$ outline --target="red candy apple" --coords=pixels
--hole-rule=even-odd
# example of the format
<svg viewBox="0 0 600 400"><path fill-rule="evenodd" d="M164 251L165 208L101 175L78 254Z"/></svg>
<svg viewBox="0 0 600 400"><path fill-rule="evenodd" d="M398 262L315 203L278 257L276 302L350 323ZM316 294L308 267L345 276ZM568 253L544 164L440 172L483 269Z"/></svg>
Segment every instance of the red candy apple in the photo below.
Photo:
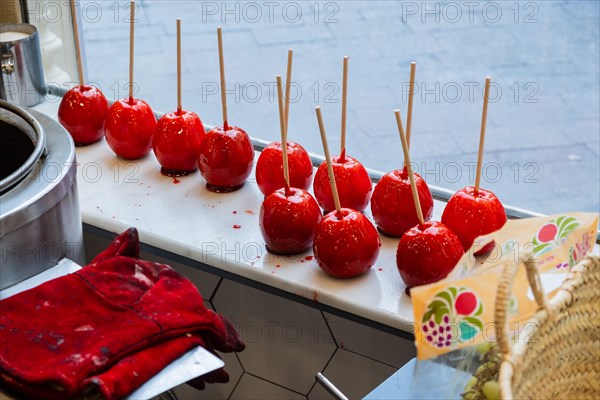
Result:
<svg viewBox="0 0 600 400"><path fill-rule="evenodd" d="M142 100L129 97L115 102L109 109L106 124L106 140L111 149L120 157L126 159L138 159L143 157L149 153L152 145L152 139L157 127L157 122L154 113L148 104Z"/></svg>
<svg viewBox="0 0 600 400"><path fill-rule="evenodd" d="M310 193L304 190L292 187L286 196L286 191L283 187L269 195L262 204L259 217L261 232L269 252L277 254L296 254L306 251L312 246L315 229L322 218L320 209L317 203Z"/></svg>
<svg viewBox="0 0 600 400"><path fill-rule="evenodd" d="M340 200L341 206L359 211L363 211L368 205L372 189L372 183L366 170L362 164L350 156L332 156L332 164ZM331 187L329 181L326 162L323 162L317 170L313 185L315 196L321 207L327 212L335 209Z"/></svg>
<svg viewBox="0 0 600 400"><path fill-rule="evenodd" d="M171 176L181 176L186 175L194 171L198 168L198 160L201 144L204 138L205 134L202 122L198 116L194 112L183 110L171 112L164 115L159 119L156 132L153 139L153 150L161 166L161 171L164 175Z"/></svg>
<svg viewBox="0 0 600 400"><path fill-rule="evenodd" d="M371 210L376 223L380 230L388 236L399 237L403 235L406 231L419 223L412 195L410 182L406 167L402 170L395 170L383 176L375 187L371 200ZM414 177L425 222L432 218L433 212L433 198L429 189L425 181L418 174L414 173Z"/></svg>
<svg viewBox="0 0 600 400"><path fill-rule="evenodd" d="M102 92L96 87L88 85L79 85L69 90L63 97L58 110L58 120L66 129L71 135L76 146L81 146L90 144L99 141L104 136L106 119L109 107L106 99Z"/></svg>
<svg viewBox="0 0 600 400"><path fill-rule="evenodd" d="M436 221L429 221L422 225L418 224L407 231L401 238L397 249L396 258L397 265L402 279L409 288L436 282L446 277L455 266L463 254L463 249L460 241L456 234L443 224Z"/></svg>
<svg viewBox="0 0 600 400"><path fill-rule="evenodd" d="M333 211L326 215L316 228L313 247L314 255L319 265L328 275L338 278L349 278L361 275L368 271L374 264L379 254L381 245L378 233L370 221L360 212L343 207L339 212Z"/></svg>
<svg viewBox="0 0 600 400"><path fill-rule="evenodd" d="M225 127L215 127L207 133L203 141L200 149L199 166L200 171L203 177L207 182L207 189L214 192L229 192L234 191L242 187L250 173L252 168L252 163L254 156L254 151L252 143L246 132L240 128L233 126L229 126L225 123Z"/></svg>
<svg viewBox="0 0 600 400"><path fill-rule="evenodd" d="M285 184L283 174L283 162L281 142L272 142L266 147L262 151L258 159L256 167L256 182L261 192L267 197L276 190L282 188ZM313 172L312 162L306 150L299 144L287 141L287 146L290 186L296 188L307 190L310 185Z"/></svg>
<svg viewBox="0 0 600 400"><path fill-rule="evenodd" d="M497 197L491 192L480 188L476 193L474 186L468 186L456 192L450 199L446 206L442 215L442 222L457 234L466 252L473 243L476 237L493 232L503 227L507 219L505 211L503 206ZM483 254L492 250L494 246L493 241L484 246L476 255Z"/></svg>

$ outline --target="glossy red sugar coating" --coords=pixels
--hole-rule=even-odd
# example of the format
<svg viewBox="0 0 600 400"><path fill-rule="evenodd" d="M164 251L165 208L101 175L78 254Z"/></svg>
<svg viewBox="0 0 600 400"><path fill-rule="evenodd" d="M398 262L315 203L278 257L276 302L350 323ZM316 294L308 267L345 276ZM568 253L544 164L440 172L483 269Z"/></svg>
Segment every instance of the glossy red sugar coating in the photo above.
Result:
<svg viewBox="0 0 600 400"><path fill-rule="evenodd" d="M362 164L352 157L345 155L343 163L340 156L332 156L332 166L334 173L341 206L359 211L363 211L367 206L371 197L372 187L372 182L366 170ZM335 209L335 207L327 170L327 166L324 161L317 170L313 185L315 196L320 206L327 212Z"/></svg>
<svg viewBox="0 0 600 400"><path fill-rule="evenodd" d="M313 248L314 254L319 266L330 276L338 278L349 278L364 274L375 264L380 251L381 244L378 233L370 221L361 213L353 209L342 208L340 212L333 211L326 215L316 229Z"/></svg>

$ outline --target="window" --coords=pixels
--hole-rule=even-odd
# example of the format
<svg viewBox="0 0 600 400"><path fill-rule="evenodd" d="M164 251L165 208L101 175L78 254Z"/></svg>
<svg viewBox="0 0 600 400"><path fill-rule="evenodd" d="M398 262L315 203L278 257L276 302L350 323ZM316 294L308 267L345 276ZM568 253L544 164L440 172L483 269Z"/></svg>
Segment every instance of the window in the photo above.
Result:
<svg viewBox="0 0 600 400"><path fill-rule="evenodd" d="M410 61L417 61L411 154L417 170L429 184L454 189L473 183L485 75L492 78L483 171L482 186L495 192L504 203L545 213L599 210L599 92L599 3L586 1L443 1L297 1L250 2L138 0L136 32L135 82L138 86L137 95L159 111L170 111L176 108L175 55L175 20L182 17L184 107L198 113L206 125L221 123L216 27L223 25L230 122L245 129L251 136L269 141L278 140L279 125L274 83L276 74L285 74L287 48L294 48L293 88L291 96L289 138L316 153L322 153L313 106L321 104L332 151L339 148L342 56L350 55L347 134L347 151L369 167L385 172L401 167L401 149L392 111L399 107L406 118L406 95ZM108 98L125 97L128 74L129 2L88 0L80 2L88 79L99 84Z"/></svg>

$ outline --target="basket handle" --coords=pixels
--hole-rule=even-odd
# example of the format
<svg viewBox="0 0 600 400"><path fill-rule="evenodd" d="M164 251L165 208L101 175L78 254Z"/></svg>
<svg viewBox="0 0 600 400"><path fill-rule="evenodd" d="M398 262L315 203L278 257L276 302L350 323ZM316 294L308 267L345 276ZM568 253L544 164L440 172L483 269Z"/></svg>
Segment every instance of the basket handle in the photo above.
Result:
<svg viewBox="0 0 600 400"><path fill-rule="evenodd" d="M501 275L496 296L495 315L497 340L504 359L509 355L511 348L509 340L508 323L508 312L515 276L521 264L525 266L527 274L527 278L535 299L540 308L548 310L547 299L542 289L540 281L540 277L537 266L537 260L528 254L520 257L518 262L506 264Z"/></svg>

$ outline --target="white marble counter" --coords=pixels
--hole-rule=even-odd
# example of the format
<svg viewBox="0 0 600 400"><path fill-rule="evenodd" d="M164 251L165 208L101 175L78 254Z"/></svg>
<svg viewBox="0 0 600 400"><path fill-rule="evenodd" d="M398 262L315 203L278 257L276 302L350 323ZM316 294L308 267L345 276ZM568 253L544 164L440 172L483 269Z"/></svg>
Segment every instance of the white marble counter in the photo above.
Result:
<svg viewBox="0 0 600 400"><path fill-rule="evenodd" d="M405 287L396 268L395 253L398 240L382 236L382 249L376 265L366 275L348 280L331 279L319 268L310 251L296 256L280 257L267 252L258 226L258 216L263 196L254 181L254 171L242 190L226 194L216 194L208 191L199 172L178 179L180 183L160 174L160 167L153 154L135 162L117 158L103 139L95 144L77 149L78 168L77 181L83 223L117 234L130 227L137 227L143 243L220 269L391 327L412 333L413 312L410 298L404 293ZM58 104L44 103L34 109L55 118ZM434 219L439 219L445 203L435 202Z"/></svg>

